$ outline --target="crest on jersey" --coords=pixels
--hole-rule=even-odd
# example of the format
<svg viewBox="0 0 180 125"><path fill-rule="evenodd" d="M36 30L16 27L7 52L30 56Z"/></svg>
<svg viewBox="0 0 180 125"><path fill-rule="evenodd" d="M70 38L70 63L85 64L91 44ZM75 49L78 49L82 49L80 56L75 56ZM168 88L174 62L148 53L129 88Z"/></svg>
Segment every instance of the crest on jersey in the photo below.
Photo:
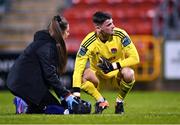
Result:
<svg viewBox="0 0 180 125"><path fill-rule="evenodd" d="M122 41L123 46L125 47L131 43L130 39L127 37L125 37Z"/></svg>
<svg viewBox="0 0 180 125"><path fill-rule="evenodd" d="M78 55L83 56L86 54L87 50L88 49L83 46L81 46L79 50Z"/></svg>
<svg viewBox="0 0 180 125"><path fill-rule="evenodd" d="M111 48L111 53L115 54L117 52L117 48Z"/></svg>

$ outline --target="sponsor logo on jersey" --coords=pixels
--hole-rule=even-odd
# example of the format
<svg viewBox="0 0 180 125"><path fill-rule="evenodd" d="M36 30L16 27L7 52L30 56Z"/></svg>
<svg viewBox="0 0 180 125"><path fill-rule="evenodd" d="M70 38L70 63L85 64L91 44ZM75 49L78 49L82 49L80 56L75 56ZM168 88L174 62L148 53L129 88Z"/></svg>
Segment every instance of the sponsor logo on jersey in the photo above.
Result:
<svg viewBox="0 0 180 125"><path fill-rule="evenodd" d="M117 51L117 48L112 48L111 51L114 55Z"/></svg>

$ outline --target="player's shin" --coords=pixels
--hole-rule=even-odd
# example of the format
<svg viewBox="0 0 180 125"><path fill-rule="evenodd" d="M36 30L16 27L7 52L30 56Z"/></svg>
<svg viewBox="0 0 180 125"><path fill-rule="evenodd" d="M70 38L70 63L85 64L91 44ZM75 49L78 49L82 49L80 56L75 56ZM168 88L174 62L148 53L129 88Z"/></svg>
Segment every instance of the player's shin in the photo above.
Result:
<svg viewBox="0 0 180 125"><path fill-rule="evenodd" d="M135 82L135 80L131 81L133 82L127 83L123 80L121 80L119 87L119 94L117 98L117 102L119 100L123 100L126 96L127 94L132 88Z"/></svg>
<svg viewBox="0 0 180 125"><path fill-rule="evenodd" d="M81 87L82 91L83 90L95 98L96 100L97 101L102 98L102 96L94 85L94 84L89 81L87 81L83 83Z"/></svg>
<svg viewBox="0 0 180 125"><path fill-rule="evenodd" d="M135 80L131 81L133 82L127 83L123 80L121 80L121 82L119 86L119 94L117 98L116 98L115 113L118 114L124 114L124 106L123 105L124 101L123 101L127 94L132 88L134 84Z"/></svg>
<svg viewBox="0 0 180 125"><path fill-rule="evenodd" d="M86 82L82 84L81 89L82 89L95 98L96 101L95 106L95 112L93 113L97 114L101 114L105 108L106 109L108 106L109 108L109 102L108 104L107 99L106 101L104 97L103 99L103 96L102 96L94 85L94 84L88 81L86 81Z"/></svg>

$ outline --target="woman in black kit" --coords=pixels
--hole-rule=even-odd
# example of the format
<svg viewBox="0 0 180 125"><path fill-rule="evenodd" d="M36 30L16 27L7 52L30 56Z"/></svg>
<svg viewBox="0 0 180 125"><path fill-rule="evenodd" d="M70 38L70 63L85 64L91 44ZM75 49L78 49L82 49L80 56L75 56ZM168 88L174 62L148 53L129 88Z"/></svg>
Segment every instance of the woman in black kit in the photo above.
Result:
<svg viewBox="0 0 180 125"><path fill-rule="evenodd" d="M35 33L33 42L29 45L19 57L11 69L7 80L7 86L12 93L16 96L14 100L16 107L16 114L22 113L26 113L30 114L35 113L56 113L63 114L65 109L62 106L57 98L50 92L50 87L54 90L57 96L64 99L68 106L68 109L71 110L74 103L78 104L77 98L72 95L69 90L66 89L60 81L59 77L65 70L66 65L67 61L67 52L65 44L64 39L68 37L69 33L69 25L67 21L64 17L58 15L53 17L49 25L47 30L42 30Z"/></svg>

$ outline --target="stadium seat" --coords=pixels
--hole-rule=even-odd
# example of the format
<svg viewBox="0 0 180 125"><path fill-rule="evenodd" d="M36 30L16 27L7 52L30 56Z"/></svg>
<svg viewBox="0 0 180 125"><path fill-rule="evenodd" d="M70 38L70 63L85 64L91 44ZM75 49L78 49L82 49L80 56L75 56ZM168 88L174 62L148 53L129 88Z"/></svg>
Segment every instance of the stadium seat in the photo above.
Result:
<svg viewBox="0 0 180 125"><path fill-rule="evenodd" d="M130 35L133 34L152 34L152 20L154 17L156 12L155 9L157 5L162 1L160 0L73 0L73 6L70 8L64 11L64 15L69 21L71 28L70 26L70 31L71 37L82 39L89 32L93 30L92 19L92 17L93 13L99 10L105 11L110 13L111 14L112 14L115 26L125 29Z"/></svg>

